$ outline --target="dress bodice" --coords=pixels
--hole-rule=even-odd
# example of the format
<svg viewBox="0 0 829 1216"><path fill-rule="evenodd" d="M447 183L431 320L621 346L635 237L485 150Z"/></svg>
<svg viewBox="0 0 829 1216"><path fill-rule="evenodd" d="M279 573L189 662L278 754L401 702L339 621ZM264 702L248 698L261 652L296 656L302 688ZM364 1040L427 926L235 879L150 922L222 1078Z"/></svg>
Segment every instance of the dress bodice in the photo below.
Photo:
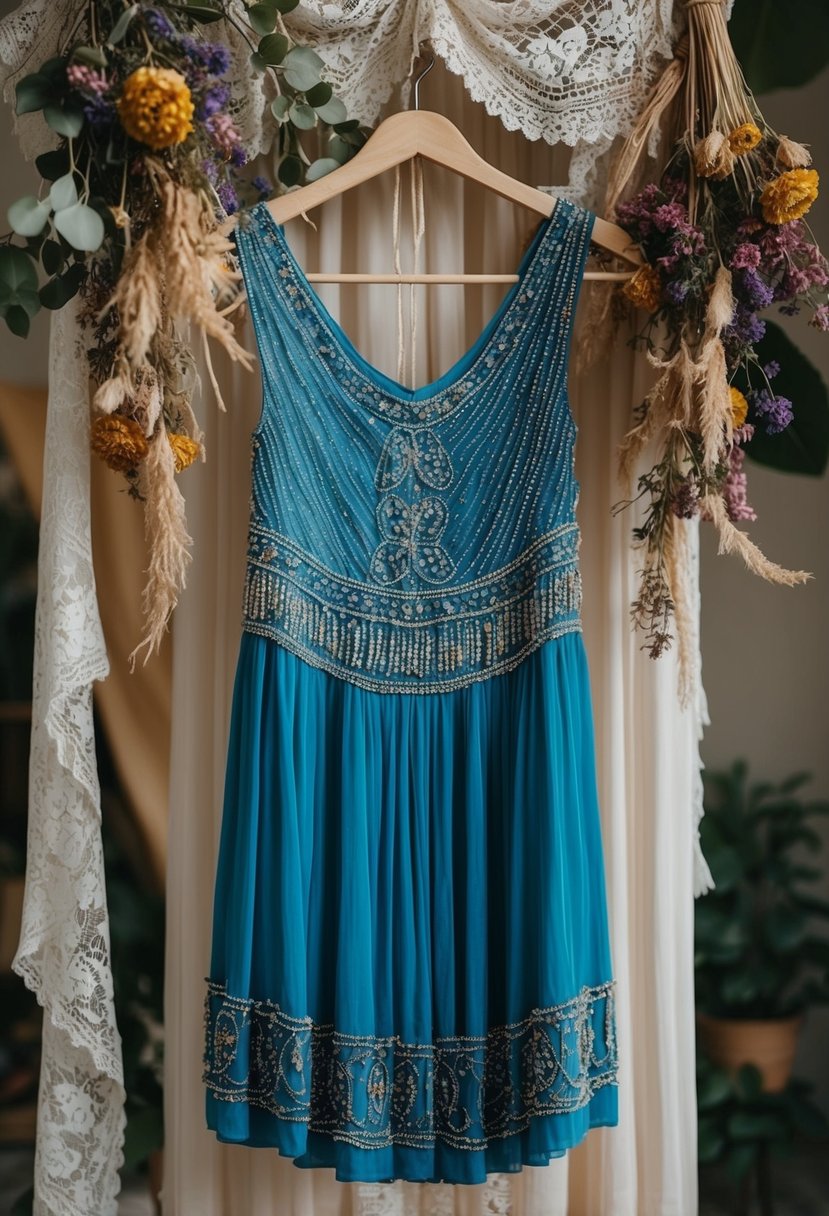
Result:
<svg viewBox="0 0 829 1216"><path fill-rule="evenodd" d="M252 504L244 611L244 629L273 638L309 663L372 690L429 692L455 688L513 668L530 652L552 637L579 629L581 594L573 453L575 429L567 398L567 363L575 304L594 216L569 202L559 199L550 218L542 222L520 265L518 279L477 341L449 371L426 387L411 391L381 373L361 356L315 294L265 204L254 208L236 235L262 367L264 405L253 438Z"/></svg>

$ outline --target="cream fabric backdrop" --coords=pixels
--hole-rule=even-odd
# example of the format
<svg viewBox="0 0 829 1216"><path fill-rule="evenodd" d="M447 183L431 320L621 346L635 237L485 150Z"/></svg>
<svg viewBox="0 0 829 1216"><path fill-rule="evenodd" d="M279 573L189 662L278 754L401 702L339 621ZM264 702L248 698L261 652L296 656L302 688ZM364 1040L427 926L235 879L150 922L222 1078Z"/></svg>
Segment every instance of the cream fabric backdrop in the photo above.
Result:
<svg viewBox="0 0 829 1216"><path fill-rule="evenodd" d="M615 478L615 449L642 389L641 366L621 341L572 393L580 432L577 455L585 596L584 627L593 683L600 787L618 999L621 1078L619 1127L596 1131L567 1159L480 1187L336 1184L331 1171L301 1171L274 1153L220 1145L204 1129L201 1065L202 1000L208 967L213 877L219 829L230 694L238 645L249 482L249 435L259 407L259 378L226 371L228 414L222 417L204 406L209 461L185 487L197 554L175 624L170 838L168 884L165 1216L469 1216L480 1213L520 1216L692 1216L697 1211L692 957L693 875L699 712L679 709L673 657L654 663L643 655L630 630L628 608L636 583L636 559L630 549L631 513L614 518L610 509L621 494ZM513 270L529 230L528 218L504 203L437 172L427 175L424 268ZM296 220L288 236L306 269L391 269L391 181L382 180L324 208L317 233ZM436 70L423 102L452 117L487 160L536 185L566 180L566 164L545 145L530 145L518 134L509 134L464 95L461 82ZM439 287L420 297L417 384L439 375L472 342L497 303L498 289ZM397 366L394 287L325 288L323 295L363 354L392 375Z"/></svg>

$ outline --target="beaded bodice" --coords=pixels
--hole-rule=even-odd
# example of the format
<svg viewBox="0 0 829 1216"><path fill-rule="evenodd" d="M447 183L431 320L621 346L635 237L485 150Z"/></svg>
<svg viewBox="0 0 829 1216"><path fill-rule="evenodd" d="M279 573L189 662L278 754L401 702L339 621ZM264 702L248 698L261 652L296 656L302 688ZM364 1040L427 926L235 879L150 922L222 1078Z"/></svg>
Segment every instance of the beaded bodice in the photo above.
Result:
<svg viewBox="0 0 829 1216"><path fill-rule="evenodd" d="M269 637L312 664L371 690L429 692L452 689L509 670L546 640L580 629L581 594L573 453L575 430L567 398L567 362L574 310L594 217L568 201L558 200L552 216L542 222L519 268L519 278L474 346L445 375L420 390L408 390L374 368L358 353L314 292L264 203L252 209L235 234L262 365L263 407L253 438L251 521L244 603L244 629Z"/></svg>

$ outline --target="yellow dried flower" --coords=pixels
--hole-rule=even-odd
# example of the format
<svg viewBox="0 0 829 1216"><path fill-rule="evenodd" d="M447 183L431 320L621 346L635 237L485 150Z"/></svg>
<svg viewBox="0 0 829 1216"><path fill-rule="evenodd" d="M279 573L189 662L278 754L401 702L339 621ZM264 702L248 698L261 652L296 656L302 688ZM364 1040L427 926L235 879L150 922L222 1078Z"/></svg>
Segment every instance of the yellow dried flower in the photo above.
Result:
<svg viewBox="0 0 829 1216"><path fill-rule="evenodd" d="M761 141L763 137L762 132L758 126L750 121L742 124L728 134L728 144L731 151L737 156L743 155L754 149Z"/></svg>
<svg viewBox="0 0 829 1216"><path fill-rule="evenodd" d="M134 469L146 455L148 450L148 443L139 424L132 419L115 414L94 418L91 429L91 448L113 470L124 472Z"/></svg>
<svg viewBox="0 0 829 1216"><path fill-rule="evenodd" d="M655 267L647 265L638 269L627 282L622 290L623 294L635 307L639 307L650 313L656 312L661 303L662 287L659 273Z"/></svg>
<svg viewBox="0 0 829 1216"><path fill-rule="evenodd" d="M762 193L760 199L763 216L767 223L784 224L799 219L807 212L818 195L819 176L816 170L801 168L784 172L767 184Z"/></svg>
<svg viewBox="0 0 829 1216"><path fill-rule="evenodd" d="M168 433L168 439L174 455L176 472L179 473L188 467L199 457L201 450L200 444L187 435L178 433Z"/></svg>
<svg viewBox="0 0 829 1216"><path fill-rule="evenodd" d="M729 390L731 402L732 425L736 429L742 427L746 419L748 411L748 402L745 396L740 390L732 385Z"/></svg>
<svg viewBox="0 0 829 1216"><path fill-rule="evenodd" d="M124 83L122 94L116 105L122 125L130 137L156 150L163 149L184 141L193 129L192 121L194 106L189 88L183 76L175 70L143 66L131 73Z"/></svg>

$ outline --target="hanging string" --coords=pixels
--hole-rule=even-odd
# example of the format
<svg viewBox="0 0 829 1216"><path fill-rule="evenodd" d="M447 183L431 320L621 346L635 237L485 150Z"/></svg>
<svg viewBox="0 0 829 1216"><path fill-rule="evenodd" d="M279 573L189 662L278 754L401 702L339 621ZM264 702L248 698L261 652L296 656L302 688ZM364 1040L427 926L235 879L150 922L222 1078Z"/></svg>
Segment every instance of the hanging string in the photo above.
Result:
<svg viewBox="0 0 829 1216"><path fill-rule="evenodd" d="M411 200L413 235L413 274L419 271L419 255L425 231L425 209L422 165L418 157L411 161ZM418 316L416 284L412 283L410 287L411 367L410 387L415 388L417 371L417 326Z"/></svg>
<svg viewBox="0 0 829 1216"><path fill-rule="evenodd" d="M406 375L406 353L403 323L403 283L397 283L397 378L400 383L415 387L417 368L417 327L418 317L416 284L410 284L409 305L409 316L411 332L411 341L409 363L409 376ZM410 194L411 202L413 245L413 274L418 272L421 248L425 231L425 208L422 165L415 158L411 163ZM400 166L396 166L393 202L393 261L395 274L402 275L401 246L401 177Z"/></svg>
<svg viewBox="0 0 829 1216"><path fill-rule="evenodd" d="M400 202L401 180L400 165L395 167L395 175L393 205L393 262L395 274L402 274L400 248ZM397 283L397 381L403 383L405 355L403 336L403 299L402 284Z"/></svg>

